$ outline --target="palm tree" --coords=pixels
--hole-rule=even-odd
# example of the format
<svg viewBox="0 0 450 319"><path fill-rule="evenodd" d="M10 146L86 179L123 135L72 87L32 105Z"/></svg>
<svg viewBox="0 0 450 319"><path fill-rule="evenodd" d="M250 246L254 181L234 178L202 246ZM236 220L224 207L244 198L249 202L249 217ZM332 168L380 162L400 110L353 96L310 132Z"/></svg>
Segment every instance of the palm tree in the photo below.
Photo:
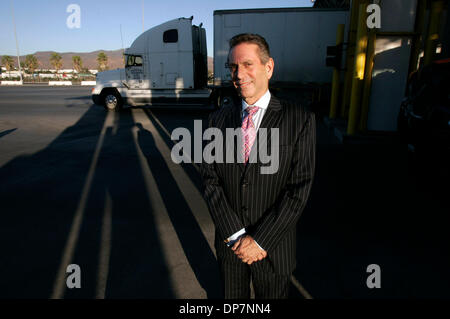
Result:
<svg viewBox="0 0 450 319"><path fill-rule="evenodd" d="M62 57L57 53L52 53L51 57L50 58L50 62L52 66L56 69L56 74L58 74L58 72L61 68L62 67L62 63L61 61Z"/></svg>
<svg viewBox="0 0 450 319"><path fill-rule="evenodd" d="M102 71L107 69L108 57L104 52L100 52L97 57L98 66L100 71Z"/></svg>
<svg viewBox="0 0 450 319"><path fill-rule="evenodd" d="M14 62L12 57L7 55L3 55L2 58L1 62L5 67L8 72L8 77L10 77L10 72L12 68L13 70L14 64Z"/></svg>
<svg viewBox="0 0 450 319"><path fill-rule="evenodd" d="M34 55L30 54L26 56L25 61L25 66L32 75L37 68L38 66L38 61L36 57Z"/></svg>
<svg viewBox="0 0 450 319"><path fill-rule="evenodd" d="M82 64L82 60L80 56L72 56L73 68L79 73L83 68Z"/></svg>

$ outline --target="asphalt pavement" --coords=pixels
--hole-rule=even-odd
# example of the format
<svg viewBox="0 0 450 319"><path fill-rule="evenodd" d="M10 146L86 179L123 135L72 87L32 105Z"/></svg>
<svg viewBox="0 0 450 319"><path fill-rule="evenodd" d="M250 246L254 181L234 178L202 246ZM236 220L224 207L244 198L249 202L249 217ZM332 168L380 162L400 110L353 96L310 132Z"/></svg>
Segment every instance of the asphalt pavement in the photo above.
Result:
<svg viewBox="0 0 450 319"><path fill-rule="evenodd" d="M90 87L24 87L0 87L0 206L1 210L0 239L2 250L0 261L0 298L221 298L220 283L213 242L214 227L201 193L201 182L197 166L191 163L176 164L171 160L170 151L173 145L169 135L175 128L186 127L193 133L194 120L206 120L210 110L130 108L119 113L109 112L91 102ZM430 298L448 298L450 285L448 243L448 202L445 191L437 184L440 180L438 171L418 165L406 148L398 144L340 144L319 118L316 175L310 199L298 225L298 265L292 281L291 298ZM81 272L81 288L67 288L66 281L68 277L67 265L77 264ZM369 288L367 266L377 264L381 272L381 288Z"/></svg>

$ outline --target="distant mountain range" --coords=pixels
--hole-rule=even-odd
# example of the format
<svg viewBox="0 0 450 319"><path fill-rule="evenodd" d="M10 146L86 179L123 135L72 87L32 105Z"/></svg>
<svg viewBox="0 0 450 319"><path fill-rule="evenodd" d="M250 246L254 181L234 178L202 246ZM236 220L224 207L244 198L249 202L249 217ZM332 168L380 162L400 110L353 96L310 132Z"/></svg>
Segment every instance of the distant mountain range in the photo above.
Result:
<svg viewBox="0 0 450 319"><path fill-rule="evenodd" d="M68 52L63 53L59 53L62 58L62 69L73 69L72 57L77 55L81 57L83 65L83 67L90 69L98 69L97 57L100 52L104 52L108 57L108 65L109 69L123 68L122 49L109 51L105 50L99 50L91 52L86 53ZM34 53L34 55L38 60L39 68L44 69L49 69L53 68L50 63L50 59L51 55L55 51L42 51ZM213 70L213 58L208 56L208 70ZM23 62L25 61L25 56L20 56L20 61ZM15 65L17 66L17 59L14 55L13 57ZM0 60L1 62L1 55Z"/></svg>

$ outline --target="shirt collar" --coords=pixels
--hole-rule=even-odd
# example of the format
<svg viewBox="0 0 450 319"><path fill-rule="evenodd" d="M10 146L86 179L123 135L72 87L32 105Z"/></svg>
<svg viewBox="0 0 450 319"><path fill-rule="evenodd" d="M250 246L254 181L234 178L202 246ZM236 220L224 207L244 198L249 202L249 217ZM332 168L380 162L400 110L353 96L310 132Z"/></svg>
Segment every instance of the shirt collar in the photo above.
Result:
<svg viewBox="0 0 450 319"><path fill-rule="evenodd" d="M263 109L267 109L268 106L270 101L271 95L269 90L267 90L265 94L258 100L253 104L257 106ZM243 99L242 101L242 110L245 111L245 109L249 106Z"/></svg>

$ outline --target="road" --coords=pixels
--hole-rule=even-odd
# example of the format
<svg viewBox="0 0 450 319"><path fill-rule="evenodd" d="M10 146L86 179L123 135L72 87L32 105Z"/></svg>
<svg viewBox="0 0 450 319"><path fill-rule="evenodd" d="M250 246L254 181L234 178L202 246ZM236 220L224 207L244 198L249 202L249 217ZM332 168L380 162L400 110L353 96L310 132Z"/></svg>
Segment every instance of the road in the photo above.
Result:
<svg viewBox="0 0 450 319"><path fill-rule="evenodd" d="M190 163L176 164L171 160L170 151L173 145L169 135L176 127L187 127L192 133L195 119L205 121L210 111L196 110L133 108L120 113L106 112L102 107L91 104L90 87L0 87L0 202L1 208L0 239L2 250L0 269L0 298L220 298L220 283L213 245L214 228L201 192L201 182L196 165ZM292 281L291 298L305 298L305 291L314 298L448 298L450 285L448 244L446 235L448 202L419 176L411 174L409 154L398 145L344 145L338 144L326 126L318 122L317 169L311 197L298 225L298 265ZM378 264L381 270L381 288L367 288L367 265ZM69 264L77 264L81 272L81 288L68 289L65 282L71 272L66 270Z"/></svg>
<svg viewBox="0 0 450 319"><path fill-rule="evenodd" d="M89 87L45 88L39 87L7 88L1 87L1 112L1 200L4 216L1 228L1 240L5 245L4 256L8 256L2 264L1 295L22 297L89 298L97 297L146 298L204 298L218 295L218 274L212 247L213 225L199 189L201 183L194 165L175 165L170 158L171 142L160 122L150 111L139 109L129 110L120 114L107 112L101 107L91 104ZM70 264L79 264L82 275L82 289L66 289L66 267ZM173 125L182 126L192 118L201 119L208 114L204 112L176 112L172 114L160 111L165 118L174 116Z"/></svg>

